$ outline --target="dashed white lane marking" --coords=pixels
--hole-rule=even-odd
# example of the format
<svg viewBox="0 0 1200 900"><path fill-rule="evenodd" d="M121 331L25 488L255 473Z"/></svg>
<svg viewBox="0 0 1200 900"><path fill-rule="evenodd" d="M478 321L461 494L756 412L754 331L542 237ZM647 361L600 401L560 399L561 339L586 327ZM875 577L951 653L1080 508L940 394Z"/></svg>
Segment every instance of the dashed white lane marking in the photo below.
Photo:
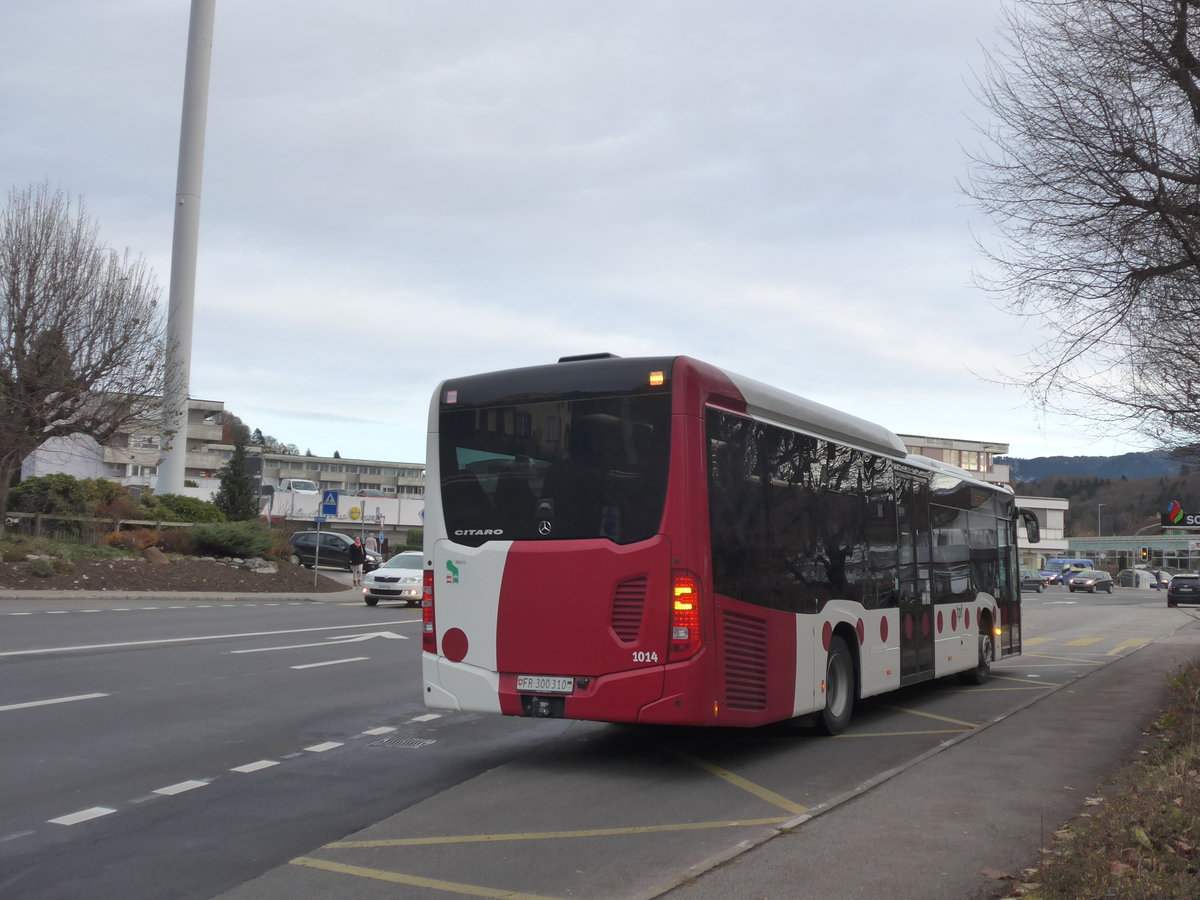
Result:
<svg viewBox="0 0 1200 900"><path fill-rule="evenodd" d="M255 762L232 768L230 771L242 773L252 773L267 768L279 765L279 762L272 760L260 760Z"/></svg>
<svg viewBox="0 0 1200 900"><path fill-rule="evenodd" d="M78 701L102 698L110 696L106 693L91 693L91 694L68 696L70 697L57 698L0 706L0 712L21 709L52 705Z"/></svg>
<svg viewBox="0 0 1200 900"><path fill-rule="evenodd" d="M48 823L68 826L73 825L111 814L116 813L116 809L104 807L94 807L84 810L49 820Z"/></svg>
<svg viewBox="0 0 1200 900"><path fill-rule="evenodd" d="M51 611L47 611L47 615L54 615L67 614L70 612L66 610L53 610Z"/></svg>
<svg viewBox="0 0 1200 900"><path fill-rule="evenodd" d="M116 813L118 809L107 807L94 807L48 820L48 823L69 826ZM155 790L152 794L130 801L135 804L150 800L157 796L175 796L212 783L213 779L185 781ZM230 772L251 773L280 765L280 761L264 759L229 769ZM304 748L304 752L321 753L344 746L344 742L329 741ZM396 727L380 726L360 732L364 735L379 735L398 731ZM0 843L36 834L32 829L0 836ZM425 721L442 717L440 712L413 718L408 721ZM280 760L292 759L302 756L302 752L281 755Z"/></svg>
<svg viewBox="0 0 1200 900"><path fill-rule="evenodd" d="M155 790L151 793L167 796L174 796L209 784L208 780L189 780Z"/></svg>
<svg viewBox="0 0 1200 900"><path fill-rule="evenodd" d="M369 660L369 657L357 657L337 660L290 666L290 669L299 670L322 667Z"/></svg>
<svg viewBox="0 0 1200 900"><path fill-rule="evenodd" d="M330 741L304 748L305 751L316 753L324 752L343 746L343 743Z"/></svg>

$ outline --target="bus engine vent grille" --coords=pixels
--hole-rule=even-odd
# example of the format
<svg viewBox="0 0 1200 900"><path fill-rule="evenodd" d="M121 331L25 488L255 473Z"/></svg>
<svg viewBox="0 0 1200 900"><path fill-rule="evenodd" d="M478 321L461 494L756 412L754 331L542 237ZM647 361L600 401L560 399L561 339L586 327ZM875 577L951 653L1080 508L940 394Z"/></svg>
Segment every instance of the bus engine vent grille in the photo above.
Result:
<svg viewBox="0 0 1200 900"><path fill-rule="evenodd" d="M767 708L768 680L767 621L725 610L723 617L723 636L725 663L725 685L726 701L729 708L750 711L761 711Z"/></svg>
<svg viewBox="0 0 1200 900"><path fill-rule="evenodd" d="M640 631L647 591L647 577L643 576L618 584L613 603L611 618L611 628L622 642L629 643L637 640Z"/></svg>

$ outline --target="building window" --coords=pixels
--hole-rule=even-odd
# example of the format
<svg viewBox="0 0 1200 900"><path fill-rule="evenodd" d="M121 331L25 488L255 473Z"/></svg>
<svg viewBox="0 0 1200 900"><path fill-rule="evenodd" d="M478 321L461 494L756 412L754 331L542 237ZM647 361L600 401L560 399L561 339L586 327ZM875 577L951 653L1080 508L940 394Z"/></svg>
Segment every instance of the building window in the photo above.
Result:
<svg viewBox="0 0 1200 900"><path fill-rule="evenodd" d="M129 436L129 449L160 449L160 435L138 434Z"/></svg>

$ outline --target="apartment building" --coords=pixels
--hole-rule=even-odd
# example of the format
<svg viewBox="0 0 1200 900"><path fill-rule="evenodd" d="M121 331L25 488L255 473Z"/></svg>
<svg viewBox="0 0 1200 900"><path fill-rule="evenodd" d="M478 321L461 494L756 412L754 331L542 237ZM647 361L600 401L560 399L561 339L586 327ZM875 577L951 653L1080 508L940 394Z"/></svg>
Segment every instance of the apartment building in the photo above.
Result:
<svg viewBox="0 0 1200 900"><path fill-rule="evenodd" d="M79 478L108 478L130 487L155 488L161 454L160 423L148 420L142 427L135 427L102 446L89 437L53 438L28 457L22 464L22 479L57 473L69 474ZM415 463L266 453L253 446L246 447L251 475L261 474L266 486L284 478L309 478L321 488L353 493L362 490L374 490L403 500L424 497L424 463ZM184 493L209 500L219 486L219 472L233 454L233 439L230 426L221 423L224 402L190 399L187 419Z"/></svg>

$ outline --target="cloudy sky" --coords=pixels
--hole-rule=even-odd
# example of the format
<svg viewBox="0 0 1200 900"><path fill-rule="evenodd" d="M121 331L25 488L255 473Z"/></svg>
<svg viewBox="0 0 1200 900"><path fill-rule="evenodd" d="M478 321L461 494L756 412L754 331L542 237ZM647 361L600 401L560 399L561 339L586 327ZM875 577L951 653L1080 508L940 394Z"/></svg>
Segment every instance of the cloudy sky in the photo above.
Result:
<svg viewBox="0 0 1200 900"><path fill-rule="evenodd" d="M908 433L1007 442L1016 456L1121 452L1139 447L1082 433L1063 415L1044 416L1000 380L1023 370L1023 354L1043 338L1043 325L1011 316L971 282L981 262L972 237L989 231L959 189L981 115L969 88L984 46L994 46L1002 0L865 0L852 4L764 0L611 0L602 4L575 0L218 0L209 98L190 395L222 402L251 426L316 454L420 462L429 397L440 379L603 350L626 356L687 354ZM109 244L143 253L157 272L167 301L189 4L186 0L25 0L0 6L0 171L6 191L45 181L83 198Z"/></svg>

